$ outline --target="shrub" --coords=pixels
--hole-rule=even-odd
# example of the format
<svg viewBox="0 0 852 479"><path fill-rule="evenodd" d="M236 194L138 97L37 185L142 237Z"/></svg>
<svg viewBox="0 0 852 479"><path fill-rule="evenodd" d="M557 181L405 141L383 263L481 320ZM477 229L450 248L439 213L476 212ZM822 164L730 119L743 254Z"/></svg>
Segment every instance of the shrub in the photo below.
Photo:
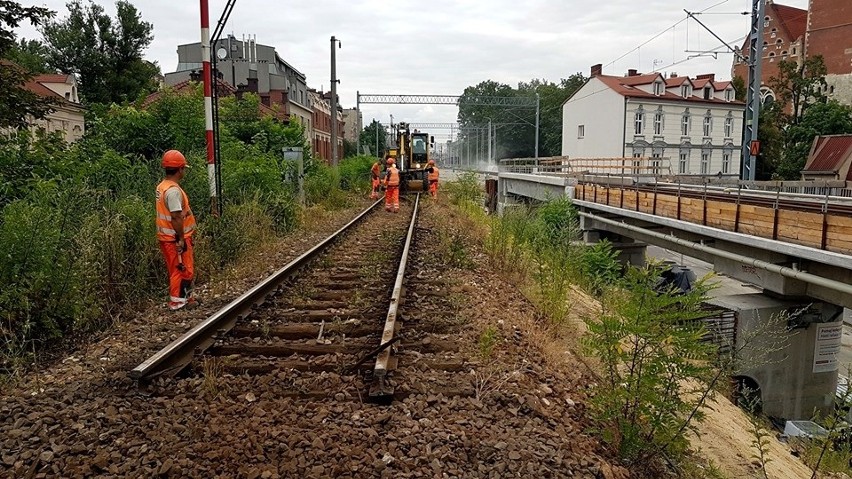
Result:
<svg viewBox="0 0 852 479"><path fill-rule="evenodd" d="M304 186L307 205L316 205L321 204L330 208L341 208L348 205L348 201L345 195L339 186L340 182L339 172L336 170L326 165L317 165L311 173L305 179Z"/></svg>
<svg viewBox="0 0 852 479"><path fill-rule="evenodd" d="M199 266L197 271L215 271L242 258L255 247L268 240L273 229L273 220L262 205L260 199L258 197L241 204L232 204L226 205L220 217L208 217L206 221L199 225L199 234L196 240L196 246L195 250Z"/></svg>
<svg viewBox="0 0 852 479"><path fill-rule="evenodd" d="M622 268L618 260L618 252L613 249L612 243L606 240L602 240L592 245L584 248L581 255L580 268L583 279L589 290L594 294L600 294L607 286L616 284L621 275Z"/></svg>
<svg viewBox="0 0 852 479"><path fill-rule="evenodd" d="M456 181L447 183L445 187L452 204L458 205L471 204L481 205L483 197L483 192L476 173L472 172L465 172L460 175Z"/></svg>
<svg viewBox="0 0 852 479"><path fill-rule="evenodd" d="M355 156L347 158L340 162L339 168L340 180L340 187L344 190L362 193L365 193L371 189L370 178L370 171L373 164L377 161L375 157L369 156Z"/></svg>
<svg viewBox="0 0 852 479"><path fill-rule="evenodd" d="M700 280L689 293L659 292L654 289L660 272L655 266L642 269L630 268L623 281L624 288L608 290L602 299L602 314L587 319L588 333L582 340L586 350L602 361L602 377L591 403L595 418L603 425L602 438L616 448L622 457L631 462L643 462L663 451L676 458L685 452L689 444L686 433L694 429L694 421L702 418L700 407L708 389L712 388L714 348L700 341L706 331L702 322L696 320L706 315L701 306L706 290Z"/></svg>

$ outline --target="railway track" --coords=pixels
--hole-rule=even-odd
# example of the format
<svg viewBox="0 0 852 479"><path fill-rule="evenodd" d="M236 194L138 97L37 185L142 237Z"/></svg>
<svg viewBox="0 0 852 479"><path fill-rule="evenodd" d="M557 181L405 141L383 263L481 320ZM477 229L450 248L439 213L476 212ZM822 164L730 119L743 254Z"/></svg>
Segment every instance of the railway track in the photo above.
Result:
<svg viewBox="0 0 852 479"><path fill-rule="evenodd" d="M443 284L427 271L429 248L417 242L420 195L403 202L402 214L387 214L375 203L354 220L130 371L129 376L147 386L161 377L205 377L209 376L267 378L259 381L275 389L276 396L312 399L372 398L381 403L416 393L440 391L446 394L470 395L469 383L453 388L451 374L464 368L465 362L457 356L458 345L451 339L453 326L440 320L448 315ZM402 328L402 317L411 320ZM431 372L424 381L423 371Z"/></svg>

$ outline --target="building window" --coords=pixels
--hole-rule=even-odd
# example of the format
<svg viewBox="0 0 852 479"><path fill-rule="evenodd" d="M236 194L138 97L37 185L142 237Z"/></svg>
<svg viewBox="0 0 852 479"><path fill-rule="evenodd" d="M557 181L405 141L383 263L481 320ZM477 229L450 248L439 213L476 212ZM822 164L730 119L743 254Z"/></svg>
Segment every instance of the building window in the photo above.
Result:
<svg viewBox="0 0 852 479"><path fill-rule="evenodd" d="M662 82L656 81L658 82L654 82L654 93L657 97L658 96L662 95L664 92L664 87Z"/></svg>
<svg viewBox="0 0 852 479"><path fill-rule="evenodd" d="M712 117L710 112L708 110L708 112L704 118L703 123L703 133L704 137L708 137L711 135L712 129Z"/></svg>
<svg viewBox="0 0 852 479"><path fill-rule="evenodd" d="M681 151L679 155L679 159L678 170L679 174L684 174L688 173L688 169L689 153L686 151Z"/></svg>
<svg viewBox="0 0 852 479"><path fill-rule="evenodd" d="M688 136L690 132L690 116L688 108L682 116L681 131L682 136Z"/></svg>
<svg viewBox="0 0 852 479"><path fill-rule="evenodd" d="M733 132L733 121L734 121L733 117L731 113L729 113L727 117L725 119L724 129L725 137L728 138L732 138Z"/></svg>
<svg viewBox="0 0 852 479"><path fill-rule="evenodd" d="M731 158L732 154L731 151L726 151L723 153L722 172L724 174L728 174L730 171L730 166Z"/></svg>
<svg viewBox="0 0 852 479"><path fill-rule="evenodd" d="M661 135L663 128L663 113L661 108L655 113L654 118L654 135Z"/></svg>
<svg viewBox="0 0 852 479"><path fill-rule="evenodd" d="M710 163L710 158L711 154L708 152L702 152L701 159L701 175L705 175L709 173Z"/></svg>
<svg viewBox="0 0 852 479"><path fill-rule="evenodd" d="M725 97L726 101L733 101L735 98L735 94L733 89L729 87L725 91Z"/></svg>
<svg viewBox="0 0 852 479"><path fill-rule="evenodd" d="M681 86L681 96L684 98L688 98L690 95L690 86L687 84L685 84Z"/></svg>
<svg viewBox="0 0 852 479"><path fill-rule="evenodd" d="M703 96L705 100L707 100L711 99L712 95L711 91L712 91L710 86L708 86L704 88L704 94Z"/></svg>
<svg viewBox="0 0 852 479"><path fill-rule="evenodd" d="M578 139L580 139L584 138L584 125L579 125L578 128Z"/></svg>
<svg viewBox="0 0 852 479"><path fill-rule="evenodd" d="M634 131L636 135L641 135L643 131L644 117L644 111L641 105L637 111L636 111L634 119Z"/></svg>

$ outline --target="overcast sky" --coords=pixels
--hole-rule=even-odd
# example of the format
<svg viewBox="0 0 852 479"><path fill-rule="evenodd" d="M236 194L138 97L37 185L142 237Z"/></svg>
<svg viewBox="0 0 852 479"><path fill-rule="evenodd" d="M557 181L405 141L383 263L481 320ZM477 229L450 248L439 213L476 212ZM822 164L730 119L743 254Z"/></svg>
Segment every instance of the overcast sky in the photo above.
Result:
<svg viewBox="0 0 852 479"><path fill-rule="evenodd" d="M461 94L464 88L487 79L513 85L536 77L556 81L579 71L588 76L591 64L604 63L604 74L622 75L630 68L687 74L715 73L721 79L729 79L732 55L725 53L686 60L691 54L684 50L706 51L721 44L693 20L685 21L684 8L697 12L711 7L699 18L725 40L739 46L748 32L750 17L736 14L750 9L749 0L529 0L525 1L499 0L318 0L312 1L238 0L225 30L238 36L255 33L258 43L274 46L282 58L306 74L309 87L330 89L330 35L334 35L343 42L338 54L339 93L343 107L355 107L356 93ZM164 73L175 70L177 63L176 45L199 41L199 2L187 0L131 0L154 27L155 38L145 55L158 63ZM416 122L455 122L457 110L450 106L362 105L365 125L374 117L387 124L391 113L395 119ZM214 27L226 1L210 0L210 24ZM65 16L65 0L41 0L33 3L46 6ZM19 37L39 37L37 31L28 25L17 30ZM784 0L784 4L807 9L807 0ZM114 15L114 1L96 0ZM666 32L639 48L635 48L662 32Z"/></svg>

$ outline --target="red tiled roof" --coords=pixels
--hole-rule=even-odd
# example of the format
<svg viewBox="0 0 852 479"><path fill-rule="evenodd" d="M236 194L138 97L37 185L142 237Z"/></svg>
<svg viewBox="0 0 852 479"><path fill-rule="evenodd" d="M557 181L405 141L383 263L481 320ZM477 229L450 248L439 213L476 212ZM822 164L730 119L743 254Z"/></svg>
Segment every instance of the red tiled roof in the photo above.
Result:
<svg viewBox="0 0 852 479"><path fill-rule="evenodd" d="M691 96L685 99L681 95L666 91L663 95L655 95L630 85L626 85L623 80L638 77L620 77L604 75L598 75L592 78L597 78L614 91L625 97L632 98L646 98L684 102L726 104L742 105L744 102L734 101L727 101L715 98L707 99L697 96Z"/></svg>
<svg viewBox="0 0 852 479"><path fill-rule="evenodd" d="M677 77L671 78L666 79L666 86L668 87L679 86L686 82L691 82L690 78L686 76L681 76Z"/></svg>
<svg viewBox="0 0 852 479"><path fill-rule="evenodd" d="M835 172L839 172L852 161L852 135L831 135L827 136L817 136L814 140L814 144L812 148L812 152L803 171L808 172L825 172L830 171ZM852 168L849 168L846 179L848 181L852 181Z"/></svg>
<svg viewBox="0 0 852 479"><path fill-rule="evenodd" d="M621 82L622 84L631 86L642 85L650 84L661 75L658 73L651 73L625 77L621 77L622 81Z"/></svg>
<svg viewBox="0 0 852 479"><path fill-rule="evenodd" d="M699 78L701 79L696 79L693 81L693 85L694 89L698 90L703 88L709 83L713 86L713 84L710 79L706 78Z"/></svg>
<svg viewBox="0 0 852 479"><path fill-rule="evenodd" d="M801 9L789 6L772 3L766 6L773 8L775 13L773 16L781 25L790 40L794 41L800 37L805 35L807 28L807 21L808 11L805 9Z"/></svg>
<svg viewBox="0 0 852 479"><path fill-rule="evenodd" d="M42 83L67 83L70 75L66 74L42 74L34 77L33 80Z"/></svg>
<svg viewBox="0 0 852 479"><path fill-rule="evenodd" d="M722 82L714 82L714 86L716 91L722 91L726 89L733 84L732 83L731 81L724 81Z"/></svg>

